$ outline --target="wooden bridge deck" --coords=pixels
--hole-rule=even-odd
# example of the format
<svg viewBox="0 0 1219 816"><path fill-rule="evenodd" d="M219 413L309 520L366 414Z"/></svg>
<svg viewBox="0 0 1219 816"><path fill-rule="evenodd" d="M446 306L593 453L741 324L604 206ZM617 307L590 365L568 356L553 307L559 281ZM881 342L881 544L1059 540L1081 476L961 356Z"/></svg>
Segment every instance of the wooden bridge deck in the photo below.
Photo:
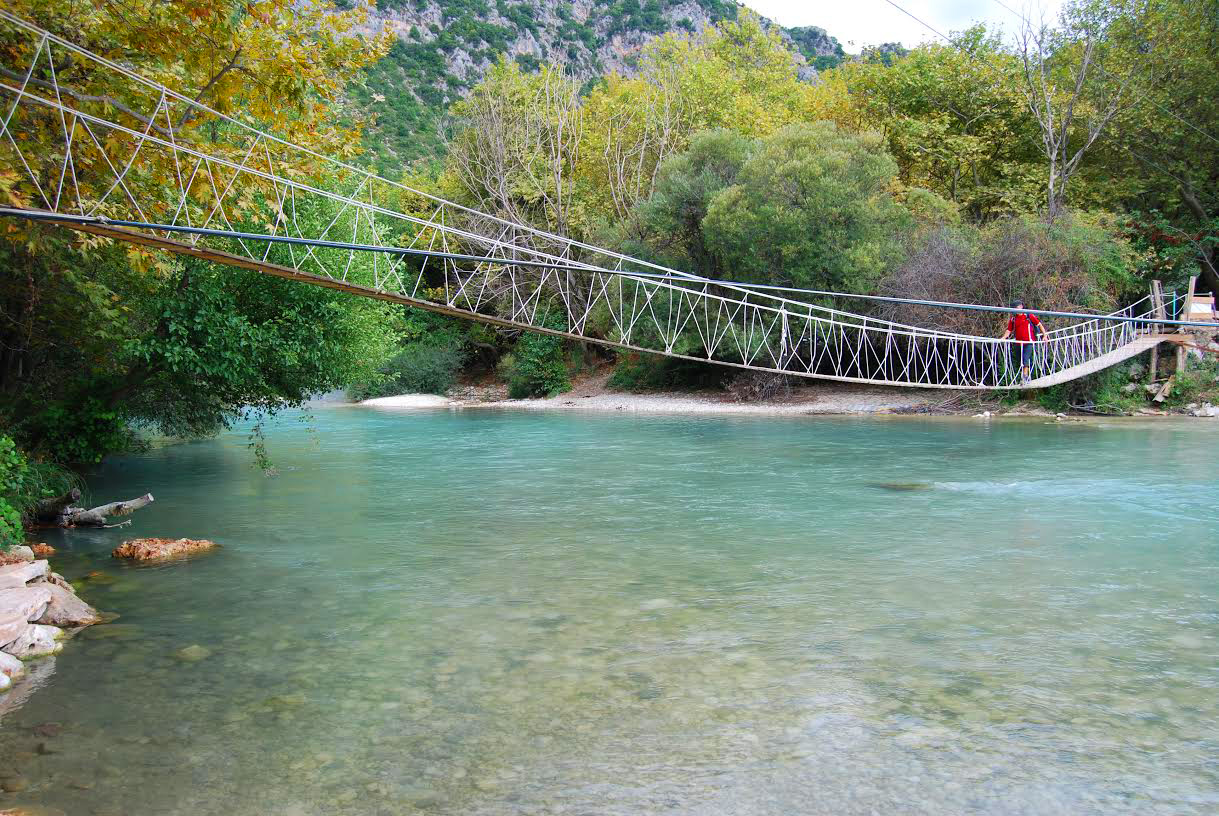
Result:
<svg viewBox="0 0 1219 816"><path fill-rule="evenodd" d="M1151 349L1164 342L1175 342L1180 339L1180 335L1158 334L1150 334L1139 337L1131 342L1105 354L1068 368L1032 380L1023 386L1029 388L1045 388L1077 379L1110 367Z"/></svg>

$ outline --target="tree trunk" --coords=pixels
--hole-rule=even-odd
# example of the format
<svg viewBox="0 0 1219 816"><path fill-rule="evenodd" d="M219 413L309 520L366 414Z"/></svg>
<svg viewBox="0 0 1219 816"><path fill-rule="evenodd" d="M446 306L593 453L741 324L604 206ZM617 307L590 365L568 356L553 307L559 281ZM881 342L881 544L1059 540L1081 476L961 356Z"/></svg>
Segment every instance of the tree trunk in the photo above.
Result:
<svg viewBox="0 0 1219 816"><path fill-rule="evenodd" d="M1219 275L1216 274L1213 263L1209 264L1204 263L1201 267L1199 276L1204 285L1208 287L1213 296L1219 296Z"/></svg>
<svg viewBox="0 0 1219 816"><path fill-rule="evenodd" d="M1219 265L1219 254L1214 246L1192 241L1201 258L1199 278L1214 296L1219 296L1219 274L1216 270ZM1210 215L1198 197L1188 185L1182 184L1180 190L1182 200L1203 227L1210 221Z"/></svg>
<svg viewBox="0 0 1219 816"><path fill-rule="evenodd" d="M70 511L63 517L62 526L102 527L107 525L107 517L127 515L155 501L150 493L138 498L122 502L115 502L85 510Z"/></svg>
<svg viewBox="0 0 1219 816"><path fill-rule="evenodd" d="M34 522L58 522L68 508L81 498L81 490L74 488L62 496L54 498L43 499L36 503L34 510Z"/></svg>

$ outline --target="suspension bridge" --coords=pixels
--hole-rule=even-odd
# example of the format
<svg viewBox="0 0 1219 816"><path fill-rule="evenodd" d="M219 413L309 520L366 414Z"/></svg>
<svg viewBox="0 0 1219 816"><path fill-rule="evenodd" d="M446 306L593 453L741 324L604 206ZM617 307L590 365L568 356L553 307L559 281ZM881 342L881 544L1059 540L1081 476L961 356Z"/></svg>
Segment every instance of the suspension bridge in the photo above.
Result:
<svg viewBox="0 0 1219 816"><path fill-rule="evenodd" d="M1032 310L1062 323L1037 342L1031 382L1022 382L1017 342L912 325L826 305L846 298L1003 313L1007 308L770 287L703 278L465 207L306 148L209 107L6 12L0 12L4 62L0 64L0 172L12 177L11 206L0 208L0 215L45 222L106 238L503 327L555 335L622 349L801 377L923 388L972 389L1042 388L1076 379L1178 338L1175 302L1156 289L1136 303L1108 315Z"/></svg>

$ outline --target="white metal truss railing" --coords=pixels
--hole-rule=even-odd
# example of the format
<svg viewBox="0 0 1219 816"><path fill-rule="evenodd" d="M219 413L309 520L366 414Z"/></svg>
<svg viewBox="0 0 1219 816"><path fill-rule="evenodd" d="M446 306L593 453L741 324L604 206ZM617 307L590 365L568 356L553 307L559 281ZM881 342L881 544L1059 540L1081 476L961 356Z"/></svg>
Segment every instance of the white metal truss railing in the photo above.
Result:
<svg viewBox="0 0 1219 816"><path fill-rule="evenodd" d="M1013 342L922 328L849 312L724 281L711 281L466 208L299 146L218 112L7 13L0 12L0 92L0 172L9 175L25 209L76 220L76 225L129 221L132 231L236 256L268 269L289 269L424 308L528 330L546 331L628 349L801 376L908 386L955 388L1006 388L1020 385ZM1130 343L1149 328L1143 323L1090 320L1062 327L1038 344L1033 377L1060 375ZM1151 318L1151 306L1140 303L1128 316Z"/></svg>

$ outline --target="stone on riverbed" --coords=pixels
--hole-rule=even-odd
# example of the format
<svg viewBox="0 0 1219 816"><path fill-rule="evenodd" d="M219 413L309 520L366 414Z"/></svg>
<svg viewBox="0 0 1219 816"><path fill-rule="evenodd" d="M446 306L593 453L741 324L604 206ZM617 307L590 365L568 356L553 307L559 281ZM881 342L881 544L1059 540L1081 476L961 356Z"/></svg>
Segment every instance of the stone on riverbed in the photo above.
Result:
<svg viewBox="0 0 1219 816"><path fill-rule="evenodd" d="M199 662L211 656L212 651L198 644L194 644L178 650L174 653L175 658L184 662Z"/></svg>
<svg viewBox="0 0 1219 816"><path fill-rule="evenodd" d="M62 648L59 638L63 636L63 631L57 627L35 624L28 624L24 631L14 640L3 647L4 651L23 660L27 660L58 653Z"/></svg>
<svg viewBox="0 0 1219 816"><path fill-rule="evenodd" d="M74 627L91 625L100 622L101 616L97 610L79 598L71 591L56 583L47 583L42 585L47 587L51 594L50 600L44 613L37 619L37 623L61 627Z"/></svg>
<svg viewBox="0 0 1219 816"><path fill-rule="evenodd" d="M48 563L45 559L36 561L24 561L0 566L0 590L23 587L30 581L46 575L48 571Z"/></svg>
<svg viewBox="0 0 1219 816"><path fill-rule="evenodd" d="M27 788L29 784L27 779L14 771L9 771L0 777L0 790L10 793L21 792Z"/></svg>
<svg viewBox="0 0 1219 816"><path fill-rule="evenodd" d="M140 561L157 560L188 556L216 548L217 544L209 540L150 538L126 540L111 553L114 558L127 558Z"/></svg>

